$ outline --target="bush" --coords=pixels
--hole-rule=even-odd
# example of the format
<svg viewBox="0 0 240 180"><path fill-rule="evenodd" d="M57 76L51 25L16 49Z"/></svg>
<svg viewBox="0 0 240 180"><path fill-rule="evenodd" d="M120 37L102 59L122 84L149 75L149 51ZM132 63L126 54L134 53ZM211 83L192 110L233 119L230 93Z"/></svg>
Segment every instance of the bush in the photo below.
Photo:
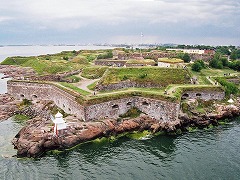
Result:
<svg viewBox="0 0 240 180"><path fill-rule="evenodd" d="M191 59L188 53L184 53L183 58L182 56L182 61L183 59L185 63L189 63L191 60Z"/></svg>
<svg viewBox="0 0 240 180"><path fill-rule="evenodd" d="M110 50L105 53L98 55L97 59L106 59L114 57L113 56L112 50Z"/></svg>
<svg viewBox="0 0 240 180"><path fill-rule="evenodd" d="M70 58L66 56L63 57L64 60L68 60Z"/></svg>
<svg viewBox="0 0 240 180"><path fill-rule="evenodd" d="M20 104L22 106L30 106L32 104L31 100L25 99L24 98Z"/></svg>
<svg viewBox="0 0 240 180"><path fill-rule="evenodd" d="M196 61L196 63L195 61L193 65L192 66L192 70L198 72L200 72L202 68L201 64L200 63Z"/></svg>
<svg viewBox="0 0 240 180"><path fill-rule="evenodd" d="M224 85L226 96L229 96L231 94L237 94L239 92L238 88L234 83L230 82L229 82L224 78L219 78L221 77L215 79L218 81L223 87Z"/></svg>
<svg viewBox="0 0 240 180"><path fill-rule="evenodd" d="M138 109L134 107L130 109L124 114L120 115L121 118L126 118L127 117L134 118L138 117L141 113L142 112Z"/></svg>

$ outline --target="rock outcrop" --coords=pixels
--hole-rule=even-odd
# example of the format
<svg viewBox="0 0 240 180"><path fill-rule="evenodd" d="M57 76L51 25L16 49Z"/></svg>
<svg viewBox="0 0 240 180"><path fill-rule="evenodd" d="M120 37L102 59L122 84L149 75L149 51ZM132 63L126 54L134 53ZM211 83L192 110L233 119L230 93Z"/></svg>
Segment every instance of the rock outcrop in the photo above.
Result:
<svg viewBox="0 0 240 180"><path fill-rule="evenodd" d="M14 98L7 94L0 94L0 121L5 120L12 116L13 113L18 110L18 106L16 105L20 102L14 99Z"/></svg>
<svg viewBox="0 0 240 180"><path fill-rule="evenodd" d="M82 71L78 70L54 74L41 75L41 76L36 73L31 67L25 67L10 65L0 65L0 73L3 73L5 76L1 78L12 78L18 80L23 80L42 81L57 81L55 82L64 81L70 81L63 78L65 78L65 77L77 74L78 74Z"/></svg>
<svg viewBox="0 0 240 180"><path fill-rule="evenodd" d="M203 115L195 114L197 115L189 117L188 115L181 113L178 120L174 121L159 121L155 119L149 117L145 115L141 115L140 117L132 119L124 119L120 121L112 119L106 119L101 121L93 122L82 122L78 120L72 121L75 117L70 117L66 118L68 122L67 129L61 132L60 131L58 136L55 136L53 130L53 124L51 121L44 118L35 117L30 121L28 121L28 125L21 130L15 137L12 142L14 146L17 150L17 157L39 157L47 151L56 149L61 150L73 147L75 145L101 137L108 137L117 135L123 133L127 132L148 130L155 133L162 131L172 134L178 132L179 130L184 131L190 126L196 126L202 128L207 126L211 124L214 125L218 124L218 120L226 118L229 118L240 115L240 110L238 106L234 105L219 105L217 113L213 114L211 113Z"/></svg>

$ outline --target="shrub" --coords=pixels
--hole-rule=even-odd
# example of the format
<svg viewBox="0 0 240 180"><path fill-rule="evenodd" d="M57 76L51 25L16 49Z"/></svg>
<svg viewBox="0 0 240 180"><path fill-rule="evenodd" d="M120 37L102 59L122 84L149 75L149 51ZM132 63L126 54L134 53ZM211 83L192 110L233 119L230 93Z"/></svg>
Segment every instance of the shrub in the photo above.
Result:
<svg viewBox="0 0 240 180"><path fill-rule="evenodd" d="M126 118L127 117L134 118L138 117L141 113L142 112L138 109L134 107L130 109L124 114L120 115L121 118Z"/></svg>
<svg viewBox="0 0 240 180"><path fill-rule="evenodd" d="M182 61L183 59L185 63L187 63L191 61L191 59L188 53L184 53L183 58L182 56Z"/></svg>
<svg viewBox="0 0 240 180"><path fill-rule="evenodd" d="M196 63L195 61L193 65L192 66L192 70L198 72L200 72L202 68L201 64L200 63L196 61Z"/></svg>
<svg viewBox="0 0 240 180"><path fill-rule="evenodd" d="M226 96L229 96L231 94L237 94L239 92L238 88L234 83L230 82L229 82L224 78L222 78L220 77L215 79L218 81L223 87L224 85Z"/></svg>
<svg viewBox="0 0 240 180"><path fill-rule="evenodd" d="M70 58L68 56L64 56L63 58L64 60L68 60Z"/></svg>

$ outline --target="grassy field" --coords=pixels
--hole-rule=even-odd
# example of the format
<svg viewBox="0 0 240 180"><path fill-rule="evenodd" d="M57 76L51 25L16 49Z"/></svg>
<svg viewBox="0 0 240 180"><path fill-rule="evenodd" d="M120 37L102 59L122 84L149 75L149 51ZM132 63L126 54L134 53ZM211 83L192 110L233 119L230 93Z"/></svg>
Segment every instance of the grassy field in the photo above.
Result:
<svg viewBox="0 0 240 180"><path fill-rule="evenodd" d="M64 60L63 58L67 56L49 55L40 55L42 56L20 57L9 57L4 60L1 64L4 65L19 65L25 67L32 67L37 73L41 75L44 74L54 74L60 72L66 72L82 68L84 66L83 65L76 63L74 63L68 60Z"/></svg>
<svg viewBox="0 0 240 180"><path fill-rule="evenodd" d="M26 57L22 57L18 56L14 57L9 57L4 60L1 64L4 65L17 65L25 67L32 67L37 73L41 75L44 74L53 74L61 72L65 72L83 68L84 66L88 65L96 58L98 54L105 52L101 50L91 51L83 50L81 51L64 51L60 53L43 55Z"/></svg>
<svg viewBox="0 0 240 180"><path fill-rule="evenodd" d="M81 95L86 96L91 94L91 93L77 87L71 84L64 82L60 82L59 84L70 89L74 90L74 91L79 93Z"/></svg>
<svg viewBox="0 0 240 180"><path fill-rule="evenodd" d="M81 76L89 79L96 79L102 77L104 73L108 67L98 66L91 66L93 67L89 67L83 68Z"/></svg>
<svg viewBox="0 0 240 180"><path fill-rule="evenodd" d="M159 57L158 62L172 63L174 64L175 63L183 63L185 62L181 59L175 58L160 58Z"/></svg>
<svg viewBox="0 0 240 180"><path fill-rule="evenodd" d="M181 69L166 68L152 67L141 67L137 68L109 68L108 70L103 77L99 82L101 84L106 85L116 83L118 83L122 81L131 80L131 81L136 82L140 84L144 84L155 85L160 87L169 85L170 84L186 84L190 82L190 75L187 70Z"/></svg>
<svg viewBox="0 0 240 180"><path fill-rule="evenodd" d="M127 60L126 64L139 64L152 65L152 66L156 64L156 62L154 60L150 59L139 60L135 59L131 59Z"/></svg>
<svg viewBox="0 0 240 180"><path fill-rule="evenodd" d="M197 77L198 79L199 84L204 85L204 84L209 85L211 84L207 78L205 77L209 77L213 80L212 76L213 77L221 77L225 75L223 74L229 74L229 72L231 76L234 75L240 75L240 73L231 69L212 69L210 68L202 69L200 72L192 71L190 67L189 68L190 72L192 75L193 76Z"/></svg>

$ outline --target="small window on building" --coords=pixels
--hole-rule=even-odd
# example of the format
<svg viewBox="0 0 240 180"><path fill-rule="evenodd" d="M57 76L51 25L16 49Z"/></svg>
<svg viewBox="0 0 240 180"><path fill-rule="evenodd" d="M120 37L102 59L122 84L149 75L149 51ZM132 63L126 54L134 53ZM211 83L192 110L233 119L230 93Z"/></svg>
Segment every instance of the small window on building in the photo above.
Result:
<svg viewBox="0 0 240 180"><path fill-rule="evenodd" d="M116 104L112 106L112 109L118 109L120 107Z"/></svg>
<svg viewBox="0 0 240 180"><path fill-rule="evenodd" d="M25 97L24 94L21 94L20 97L23 97L21 98Z"/></svg>
<svg viewBox="0 0 240 180"><path fill-rule="evenodd" d="M69 111L72 111L70 110L72 109L68 108Z"/></svg>
<svg viewBox="0 0 240 180"><path fill-rule="evenodd" d="M63 108L65 108L65 105L63 103Z"/></svg>

